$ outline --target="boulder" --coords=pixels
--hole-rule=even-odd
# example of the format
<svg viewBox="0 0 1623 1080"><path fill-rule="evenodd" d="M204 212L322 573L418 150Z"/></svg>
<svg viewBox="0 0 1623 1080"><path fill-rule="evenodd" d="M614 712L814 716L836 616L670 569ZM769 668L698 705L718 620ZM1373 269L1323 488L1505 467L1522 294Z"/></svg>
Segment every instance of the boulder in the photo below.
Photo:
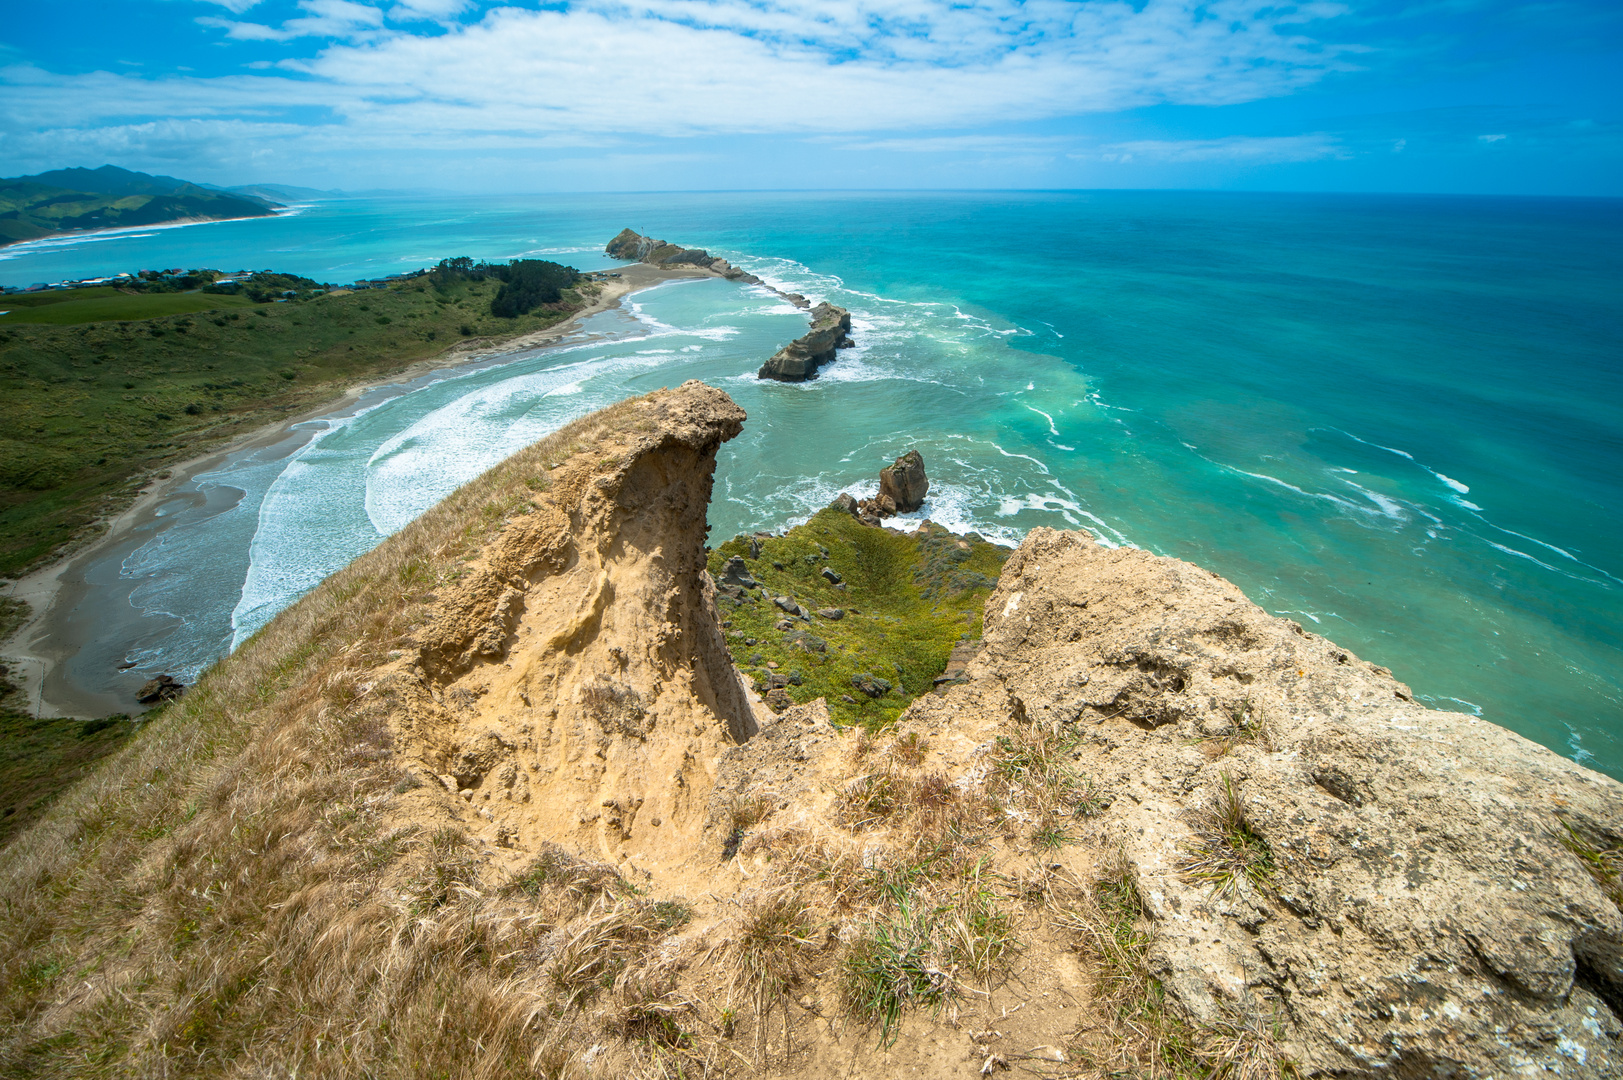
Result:
<svg viewBox="0 0 1623 1080"><path fill-rule="evenodd" d="M858 515L858 501L848 493L842 492L831 502L830 507L853 516Z"/></svg>
<svg viewBox="0 0 1623 1080"><path fill-rule="evenodd" d="M827 580L830 584L839 585L843 582L843 578L835 571L829 567L823 567L820 571L820 575Z"/></svg>
<svg viewBox="0 0 1623 1080"><path fill-rule="evenodd" d="M145 682L136 695L137 701L142 704L153 704L178 699L185 692L185 685L168 674L163 674Z"/></svg>
<svg viewBox="0 0 1623 1080"><path fill-rule="evenodd" d="M881 697L892 689L892 685L889 681L866 672L862 672L851 676L851 683L855 688L871 698Z"/></svg>
<svg viewBox="0 0 1623 1080"><path fill-rule="evenodd" d="M750 576L744 559L740 556L733 556L724 564L719 584L734 586L745 589L753 589L758 587L758 582Z"/></svg>
<svg viewBox="0 0 1623 1080"><path fill-rule="evenodd" d="M916 449L909 451L880 472L880 498L889 497L893 502L897 512L907 513L920 509L930 487L922 456Z"/></svg>
<svg viewBox="0 0 1623 1080"><path fill-rule="evenodd" d="M815 377L819 368L835 358L836 350L853 344L850 335L851 321L849 311L824 302L812 309L812 326L808 333L778 351L758 370L758 378L789 382L802 382Z"/></svg>

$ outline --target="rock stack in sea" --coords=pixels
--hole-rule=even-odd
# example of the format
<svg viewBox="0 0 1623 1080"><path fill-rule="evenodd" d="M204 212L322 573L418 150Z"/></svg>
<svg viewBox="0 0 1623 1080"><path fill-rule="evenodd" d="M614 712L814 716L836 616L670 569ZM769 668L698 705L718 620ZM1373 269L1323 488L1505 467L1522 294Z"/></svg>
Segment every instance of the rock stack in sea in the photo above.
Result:
<svg viewBox="0 0 1623 1080"><path fill-rule="evenodd" d="M843 492L830 504L835 508L851 514L866 524L877 526L884 519L902 513L910 513L921 508L929 489L929 482L921 453L914 448L896 459L894 463L880 470L880 487L875 496L859 501Z"/></svg>
<svg viewBox="0 0 1623 1080"><path fill-rule="evenodd" d="M850 336L851 319L848 310L823 302L812 309L812 326L809 332L775 353L758 371L758 378L786 382L800 382L815 378L819 368L835 359L837 349L851 347L854 343Z"/></svg>

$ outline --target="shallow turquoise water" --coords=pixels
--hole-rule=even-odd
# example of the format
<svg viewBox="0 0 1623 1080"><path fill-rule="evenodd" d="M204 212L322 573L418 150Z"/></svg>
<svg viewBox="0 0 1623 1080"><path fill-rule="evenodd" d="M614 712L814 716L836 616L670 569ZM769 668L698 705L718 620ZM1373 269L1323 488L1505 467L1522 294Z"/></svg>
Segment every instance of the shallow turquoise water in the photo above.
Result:
<svg viewBox="0 0 1623 1080"><path fill-rule="evenodd" d="M241 568L242 590L162 591L165 611L189 607L182 629L139 655L148 669L182 656L198 664L479 468L588 409L654 387L701 377L732 392L751 415L744 434L724 449L711 519L716 535L781 524L873 479L879 465L911 445L924 452L933 481L930 517L1011 541L1036 524L1089 527L1102 538L1194 560L1236 581L1255 600L1392 669L1435 706L1474 711L1610 773L1623 777L1623 375L1623 204L1616 201L1143 193L699 195L363 201L319 205L289 217L31 248L0 258L0 280L15 283L160 265L278 267L337 282L417 267L445 255L549 254L588 269L607 265L599 245L623 225L719 251L773 282L852 309L859 346L805 387L757 383L752 371L774 347L799 333L804 318L762 292L717 281L661 287L595 327L614 337L415 387L325 431L285 467L242 469L230 529L198 522L125 568L160 584L187 562ZM242 519L258 513L246 551Z"/></svg>

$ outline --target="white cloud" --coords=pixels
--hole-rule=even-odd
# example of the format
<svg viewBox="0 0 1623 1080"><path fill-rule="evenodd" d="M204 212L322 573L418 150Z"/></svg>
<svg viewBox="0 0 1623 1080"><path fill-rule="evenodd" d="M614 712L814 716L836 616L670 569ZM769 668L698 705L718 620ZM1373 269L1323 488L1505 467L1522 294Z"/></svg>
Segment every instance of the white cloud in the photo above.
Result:
<svg viewBox="0 0 1623 1080"><path fill-rule="evenodd" d="M56 75L25 64L0 69L0 134L69 146L103 128L133 141L158 119L242 122L240 132L287 147L372 146L406 153L462 146L544 146L606 138L730 135L870 136L852 147L910 153L1059 154L1076 145L1064 139L909 134L977 129L1163 103L1223 105L1292 93L1350 65L1355 48L1324 41L1322 26L1345 10L1322 0L1284 7L1258 0L828 0L584 0L560 11L494 7L473 23L446 22L466 9L466 0L386 0L388 8L345 0L300 0L298 16L279 23L207 16L197 20L237 40L322 40L317 53L280 61L280 71L207 78L112 74ZM1325 136L1294 139L1123 143L1102 153L1183 160L1304 160L1336 154ZM235 13L250 10L248 0L214 0ZM442 20L438 26L415 33L420 19Z"/></svg>
<svg viewBox="0 0 1623 1080"><path fill-rule="evenodd" d="M1073 146L1077 140L1070 136L1007 136L985 135L950 135L944 136L890 138L839 142L839 149L857 152L889 152L947 154L995 154L1051 152Z"/></svg>
<svg viewBox="0 0 1623 1080"><path fill-rule="evenodd" d="M1253 164L1285 163L1347 158L1352 155L1332 136L1325 134L1309 134L1297 136L1262 137L1239 136L1204 140L1142 140L1105 145L1094 155L1077 155L1081 157L1095 157L1108 162L1149 161L1163 163L1227 162Z"/></svg>
<svg viewBox="0 0 1623 1080"><path fill-rule="evenodd" d="M287 41L299 38L316 37L349 40L372 40L384 25L384 13L378 8L348 0L299 0L299 6L307 15L285 21L280 27L251 22L234 21L206 15L195 19L200 25L226 30L228 37L239 40Z"/></svg>
<svg viewBox="0 0 1623 1080"><path fill-rule="evenodd" d="M229 10L235 14L242 14L258 4L261 0L207 0Z"/></svg>
<svg viewBox="0 0 1623 1080"><path fill-rule="evenodd" d="M441 20L448 19L460 14L470 6L470 0L400 0L389 11L390 18L395 21L424 20Z"/></svg>

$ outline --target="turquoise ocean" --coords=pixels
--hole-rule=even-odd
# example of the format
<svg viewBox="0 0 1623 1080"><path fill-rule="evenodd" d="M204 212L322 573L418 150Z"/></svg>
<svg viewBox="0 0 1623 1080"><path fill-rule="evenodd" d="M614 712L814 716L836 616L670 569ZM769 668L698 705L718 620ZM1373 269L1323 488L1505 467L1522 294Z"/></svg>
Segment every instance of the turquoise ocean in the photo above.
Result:
<svg viewBox="0 0 1623 1080"><path fill-rule="evenodd" d="M174 503L167 525L102 572L133 586L113 652L149 671L196 672L320 580L490 464L574 417L623 397L697 377L728 390L750 414L744 434L723 449L711 518L714 537L799 521L841 491L871 492L879 466L910 447L924 453L933 487L922 516L1012 544L1034 526L1089 528L1099 539L1195 561L1235 581L1257 603L1392 669L1430 706L1479 714L1618 778L1623 768L1623 201L1157 192L1060 193L806 193L376 198L315 203L280 217L37 242L0 251L0 282L17 285L157 267L268 268L340 283L428 266L445 256L553 258L587 270L612 267L601 245L624 226L724 255L775 285L850 308L858 344L810 385L758 383L753 372L772 350L803 332L805 317L764 290L718 280L675 283L637 294L556 348L439 374L370 395L356 408L308 424L282 447L231 458ZM85 681L110 668L104 656L85 659Z"/></svg>

